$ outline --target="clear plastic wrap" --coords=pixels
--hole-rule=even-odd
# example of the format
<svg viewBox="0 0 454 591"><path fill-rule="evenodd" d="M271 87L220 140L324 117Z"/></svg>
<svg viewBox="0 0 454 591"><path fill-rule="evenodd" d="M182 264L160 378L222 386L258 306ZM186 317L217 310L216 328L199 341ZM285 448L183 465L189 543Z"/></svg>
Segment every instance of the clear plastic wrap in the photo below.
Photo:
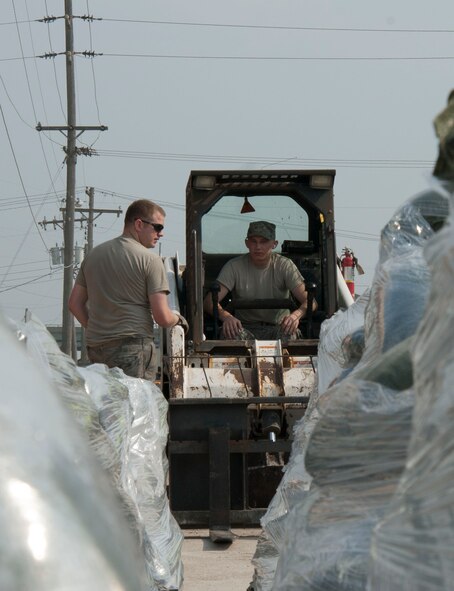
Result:
<svg viewBox="0 0 454 591"><path fill-rule="evenodd" d="M168 471L168 462L166 451L168 432L167 414L168 404L159 388L150 381L128 377L118 367L109 371L118 381L127 386L134 417L131 429L131 435L124 473L125 479L123 485L135 502L143 524L146 538L144 543L147 559L147 566L152 577L160 589L180 589L183 579L183 567L181 558L183 535L179 526L170 511L166 488Z"/></svg>
<svg viewBox="0 0 454 591"><path fill-rule="evenodd" d="M44 325L30 313L26 322L18 326L28 349L57 386L61 399L88 438L91 447L111 477L130 527L142 549L150 589L168 590L180 588L182 578L181 552L183 536L168 507L165 484L167 472L167 459L165 453L167 438L167 403L159 389L152 382L128 377L119 369L109 370L105 365L97 364L84 368L79 368L70 357L61 352L57 344Z"/></svg>
<svg viewBox="0 0 454 591"><path fill-rule="evenodd" d="M454 217L451 200L451 213L448 224L428 243L425 251L432 273L431 305L427 309L415 337L413 353L416 399L413 421L413 429L407 465L396 494L384 518L375 528L372 543L371 561L368 590L389 591L397 589L404 591L454 590L454 449L452 433L454 366ZM451 194L454 189L451 183Z"/></svg>
<svg viewBox="0 0 454 591"><path fill-rule="evenodd" d="M430 272L423 254L423 247L434 234L434 230L445 220L448 213L448 199L439 186L410 198L402 207L400 207L382 230L379 252L379 259L372 284L370 299L365 316L365 351L357 368L369 363L377 357L414 334L423 315L428 301L430 288Z"/></svg>
<svg viewBox="0 0 454 591"><path fill-rule="evenodd" d="M439 152L436 164L434 168L434 175L439 178L454 181L454 90L451 90L448 99L448 103L446 107L442 112L438 114L434 121L434 126L436 134L439 140Z"/></svg>
<svg viewBox="0 0 454 591"><path fill-rule="evenodd" d="M293 591L303 589L313 591L363 591L367 578L367 560L373 527L383 515L386 507L394 492L405 464L410 433L413 398L412 391L396 392L376 383L346 379L323 394L316 405L320 416L313 430L306 451L305 466L312 479L310 490L293 507L287 518L288 527L280 552L272 590Z"/></svg>
<svg viewBox="0 0 454 591"><path fill-rule="evenodd" d="M317 407L318 394L314 392L309 401L304 418L296 423L294 428L292 448L289 461L284 468L284 474L275 494L269 505L267 510L261 521L263 534L259 539L252 561L254 566L253 585L254 591L271 591L273 584L275 571L287 528L292 526L288 522L288 515L293 506L302 500L309 490L311 485L312 477L306 470L304 459L309 438L319 418Z"/></svg>
<svg viewBox="0 0 454 591"><path fill-rule="evenodd" d="M2 427L0 442L0 528L2 532L0 543L0 590L5 591L60 591L65 588L74 591L148 591L143 559L126 523L114 489L62 401L54 383L30 357L25 347L0 319L0 374L2 378L0 393L0 419Z"/></svg>
<svg viewBox="0 0 454 591"><path fill-rule="evenodd" d="M39 364L43 372L56 384L62 400L80 427L88 438L90 445L103 466L111 474L114 484L118 482L121 470L121 458L100 423L98 410L94 403L86 393L84 380L72 358L62 353L53 337L47 330L44 324L34 315L29 313L25 321L17 324L18 332L24 336L27 350Z"/></svg>
<svg viewBox="0 0 454 591"><path fill-rule="evenodd" d="M383 230L378 263L364 317L359 319L355 330L345 330L343 312L336 315L322 327L319 349L319 402L313 395L306 416L297 424L290 460L280 486L263 519L264 539L259 541L254 559L255 571L254 590L261 591L276 589L364 589L367 576L367 561L372 527L383 514L396 486L404 464L410 427L409 420L413 399L409 390L413 383L411 352L414 335L429 300L430 272L423 256L423 248L447 217L448 201L440 185L411 199L400 208ZM374 423L368 422L382 400L383 433L375 431ZM326 416L327 404L331 408L332 418ZM364 324L364 350L362 339L361 320ZM403 414L399 408L401 401L405 407ZM273 578L272 567L278 566ZM388 430L388 439L382 440Z"/></svg>
<svg viewBox="0 0 454 591"><path fill-rule="evenodd" d="M321 326L320 339L317 356L318 360L317 384L318 394L323 393L346 368L355 365L361 357L364 343L363 331L365 310L370 296L370 291L366 290L351 306L337 312L330 318L324 321Z"/></svg>

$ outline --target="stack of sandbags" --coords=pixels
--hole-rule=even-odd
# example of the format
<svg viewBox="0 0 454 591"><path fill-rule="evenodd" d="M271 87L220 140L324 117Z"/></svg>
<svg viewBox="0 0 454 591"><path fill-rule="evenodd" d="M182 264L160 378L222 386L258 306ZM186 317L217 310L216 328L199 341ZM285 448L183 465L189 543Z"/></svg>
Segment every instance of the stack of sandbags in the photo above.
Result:
<svg viewBox="0 0 454 591"><path fill-rule="evenodd" d="M432 288L429 306L416 334L413 354L416 400L413 422L413 429L407 464L395 497L384 518L375 529L372 546L369 588L380 591L423 589L429 591L454 589L454 448L452 432L454 409L454 227L454 216L452 208L449 222L427 246L425 253L432 272ZM454 200L454 185L446 185Z"/></svg>
<svg viewBox="0 0 454 591"><path fill-rule="evenodd" d="M261 521L263 532L259 539L252 561L254 568L252 587L255 591L268 591L272 589L276 567L284 541L286 532L289 512L291 508L303 499L309 490L312 478L306 470L304 459L309 438L319 418L316 402L318 394L314 393L309 400L308 406L304 418L296 423L294 429L294 437L289 462L285 467L283 477L273 498L270 503L266 513Z"/></svg>
<svg viewBox="0 0 454 591"><path fill-rule="evenodd" d="M329 589L348 591L364 590L367 577L367 559L373 527L383 515L405 465L413 405L413 395L411 390L400 392L388 389L379 384L347 378L323 394L317 404L319 419L312 432L307 448L305 459L306 470L312 477L310 490L293 508L288 517L286 530L272 589L282 591L298 590L325 591Z"/></svg>
<svg viewBox="0 0 454 591"><path fill-rule="evenodd" d="M56 384L61 398L87 437L91 447L110 476L132 530L141 547L151 589L157 588L162 591L180 588L183 574L181 555L183 537L180 528L170 514L165 488L168 467L165 452L167 440L167 403L159 389L148 381L128 377L120 370L110 370L104 365L95 365L85 369L77 367L71 358L60 351L57 344L45 327L34 315L29 314L25 322L17 326L26 338L26 347Z"/></svg>
<svg viewBox="0 0 454 591"><path fill-rule="evenodd" d="M0 418L2 429L0 444L1 469L0 476L0 589L7 591L60 591L65 588L77 591L98 591L102 589L124 591L148 591L156 588L147 582L143 558L126 522L114 488L66 407L55 384L32 359L23 345L1 318L0 323L0 373L2 381L0 392Z"/></svg>
<svg viewBox="0 0 454 591"><path fill-rule="evenodd" d="M365 313L365 351L358 367L376 360L377 357L414 334L426 308L431 284L430 272L423 254L423 247L433 235L438 226L448 215L448 201L440 186L417 195L400 207L382 230L379 251L379 258L371 288L370 300Z"/></svg>
<svg viewBox="0 0 454 591"><path fill-rule="evenodd" d="M87 382L89 395L95 398L101 414L106 412L113 389L110 384L116 383L126 390L132 411L132 420L130 428L125 434L127 441L117 438L120 444L126 444L126 452L123 457L122 468L121 487L132 501L140 517L147 568L151 579L156 583L159 589L180 589L183 578L183 566L181 560L183 537L181 530L170 511L166 486L168 470L168 461L166 453L168 434L168 425L167 418L168 404L159 388L150 381L128 377L118 367L110 370L105 365L95 364L81 371ZM93 383L92 378L93 374L98 378ZM100 382L99 378L104 378L104 384ZM99 393L104 393L101 399Z"/></svg>
<svg viewBox="0 0 454 591"><path fill-rule="evenodd" d="M267 591L272 588L276 566L283 543L289 512L304 496L309 490L312 478L306 469L304 461L308 440L319 417L316 403L320 394L326 390L330 382L335 380L348 367L353 368L361 357L362 345L356 346L356 333L361 332L364 324L364 311L370 294L366 293L347 309L340 310L331 318L322 324L318 357L318 390L311 395L304 419L295 424L292 448L288 464L284 467L284 474L277 490L261 522L263 532L259 539L252 562L254 566L253 587L255 591Z"/></svg>
<svg viewBox="0 0 454 591"><path fill-rule="evenodd" d="M344 377L361 359L364 347L364 323L365 311L370 295L370 290L366 290L350 307L337 311L333 316L322 323L320 333L320 340L317 355L317 390L320 395L337 379L342 375Z"/></svg>
<svg viewBox="0 0 454 591"><path fill-rule="evenodd" d="M17 324L19 338L23 337L27 349L36 362L40 364L41 369L56 386L64 403L88 438L90 445L103 466L110 474L114 482L118 481L121 468L121 459L100 423L98 410L92 400L86 395L84 379L80 374L74 361L68 356L63 354L55 341L41 321L35 316L28 312L26 320Z"/></svg>
<svg viewBox="0 0 454 591"><path fill-rule="evenodd" d="M404 449L409 437L412 400L410 389L413 383L410 352L413 337L428 301L430 285L430 272L422 253L424 245L447 214L447 199L439 187L411 199L399 209L383 230L380 248L380 257L365 310L364 329L364 349L354 344L362 339L354 332L338 340L338 351L330 343L325 347L322 340L332 332L322 326L320 348L323 353L327 350L340 367L348 360L352 361L349 367L335 378L334 385L326 390L314 408L310 408L295 430L295 437L288 469L263 521L265 535L259 542L254 560L255 570L254 588L258 591L273 589L297 589L304 583L304 589L322 589L329 584L348 590L349 585L364 585L366 573L363 563L369 549L371 529L380 517L396 486L398 475L393 466L395 454L399 457L399 470L403 469ZM368 453L373 464L377 448L367 449L374 439L363 439L368 430L374 434L367 411L368 405L381 407L388 400L390 407L383 410L384 422L402 421L402 433L383 450L389 455L381 457L388 484L385 494L374 494L381 474L374 475L372 492L362 495L358 505L352 504L339 493L346 490L345 483L352 479L353 487L349 494L354 496L355 476L349 468L349 456L360 444L366 447L361 469L368 465ZM313 481L315 468L337 463L337 439L344 443L345 464L336 491L319 473ZM317 583L309 565L317 563L317 551L329 567ZM324 419L320 426L318 421L332 397L334 406L328 411L337 418L334 424ZM322 432L327 433L329 443L324 451L318 443L307 456L313 439L319 442ZM338 541L339 537L347 539L347 546L326 544L328 540ZM352 414L355 418L357 433L348 431ZM347 568L347 562L353 566L343 580L339 573ZM319 374L319 383L323 385L333 378L331 373L328 379ZM276 563L280 566L273 580L271 565ZM285 494L287 489L299 491L294 496ZM304 555L309 537L312 548ZM300 565L307 565L308 571L302 572ZM319 367L320 374L325 368L322 361ZM362 548L360 553L355 552L352 548ZM402 400L405 410L399 409ZM388 396L383 398L382 392L388 392ZM347 392L357 392L354 397Z"/></svg>

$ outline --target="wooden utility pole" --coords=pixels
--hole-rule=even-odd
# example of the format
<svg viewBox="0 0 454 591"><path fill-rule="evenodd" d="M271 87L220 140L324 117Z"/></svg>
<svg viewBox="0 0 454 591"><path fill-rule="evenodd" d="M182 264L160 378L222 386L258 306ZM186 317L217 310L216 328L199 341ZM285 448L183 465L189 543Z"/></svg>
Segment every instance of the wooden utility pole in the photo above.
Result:
<svg viewBox="0 0 454 591"><path fill-rule="evenodd" d="M65 0L65 24L66 58L67 109L67 124L68 124L66 157L67 173L66 204L63 233L64 237L64 268L62 318L62 350L69 355L74 354L73 345L74 319L68 308L68 301L73 285L74 261L74 222L76 175L76 117L75 94L74 59L74 46L72 0Z"/></svg>
<svg viewBox="0 0 454 591"><path fill-rule="evenodd" d="M67 126L42 126L39 122L36 127L37 131L50 130L66 131L67 135L66 156L67 177L65 210L63 217L64 255L63 298L62 307L62 351L76 359L77 352L74 346L74 320L68 308L68 301L73 286L74 264L74 225L77 151L76 142L77 136L87 130L106 130L107 126L76 126L76 117L74 59L74 40L72 0L65 0L65 39L67 106ZM53 16L41 20L46 23L56 19ZM38 57L54 57L58 54L51 54Z"/></svg>
<svg viewBox="0 0 454 591"><path fill-rule="evenodd" d="M94 211L94 188L90 187L86 192L89 198L88 216L87 231L87 236L86 251L85 255L89 254L93 247L93 233ZM88 365L89 362L86 345L85 329L82 326L81 331L81 365Z"/></svg>

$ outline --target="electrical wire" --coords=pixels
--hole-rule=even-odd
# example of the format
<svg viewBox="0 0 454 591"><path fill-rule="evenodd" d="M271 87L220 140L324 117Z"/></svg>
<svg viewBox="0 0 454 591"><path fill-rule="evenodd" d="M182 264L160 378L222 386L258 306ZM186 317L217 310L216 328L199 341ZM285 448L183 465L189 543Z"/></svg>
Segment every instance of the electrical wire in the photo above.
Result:
<svg viewBox="0 0 454 591"><path fill-rule="evenodd" d="M30 204L25 186L19 165L16 156L7 125L4 115L3 109L0 103L0 110L5 129L10 147L15 164L17 171L25 197L29 206L30 211L35 225L38 230L41 239L47 251L47 247L41 235L37 222Z"/></svg>
<svg viewBox="0 0 454 591"><path fill-rule="evenodd" d="M0 75L0 80L4 89L7 98L16 113L21 121L28 127L34 131L35 127L26 121L18 110L13 100L12 100L7 88L4 80L1 74Z"/></svg>
<svg viewBox="0 0 454 591"><path fill-rule="evenodd" d="M48 278L56 273L52 271L50 272L19 284L5 288L0 290L0 294L3 293L16 289L17 289L25 285L30 285L28 284L34 283L44 278ZM3 281L0 285L0 289L3 283Z"/></svg>
<svg viewBox="0 0 454 591"><path fill-rule="evenodd" d="M100 113L98 101L96 80L94 68L94 64L93 60L89 60L91 61L92 76L93 81L94 97L96 108L97 110L98 122L100 125ZM90 52L94 51L93 50L93 42L91 22L89 20L88 25L89 29L90 47ZM87 14L90 14L89 4L88 0L86 0ZM102 133L98 132L98 139Z"/></svg>
<svg viewBox="0 0 454 591"><path fill-rule="evenodd" d="M391 33L443 34L450 34L454 33L454 29L440 29L404 28L395 29L385 28L343 27L332 27L284 25L266 25L230 23L223 23L172 21L168 21L137 19L101 18L99 20L107 22L114 22L136 24L144 24L177 26L194 27L248 29L281 30L285 30L325 32L341 32L364 33ZM27 20L8 22L0 22L0 26L20 24L25 24L33 22L42 22L38 19Z"/></svg>
<svg viewBox="0 0 454 591"><path fill-rule="evenodd" d="M67 125L67 120L66 113L63 107L63 103L58 82L57 70L56 69L55 60L52 60L53 66L54 76L57 92L59 99L60 108L63 115L63 119ZM54 53L51 37L50 30L50 24L51 23L47 22L47 28L49 44L50 49L51 53ZM47 0L44 0L45 6L46 14L49 14Z"/></svg>
<svg viewBox="0 0 454 591"><path fill-rule="evenodd" d="M379 61L447 61L454 60L454 56L244 56L220 55L216 56L210 55L156 54L135 54L113 53L101 53L105 57L145 58L152 59L170 59L193 60L208 60L231 61L356 61L360 62Z"/></svg>
<svg viewBox="0 0 454 591"><path fill-rule="evenodd" d="M44 99L41 81L37 64L37 59L33 60L35 68L36 78L38 82L38 87L41 99L42 107L46 121L48 120L46 108L46 103ZM43 142L41 137L39 137L41 147L46 164L48 173L50 178L51 178L50 170L44 148ZM33 35L29 24L29 32L32 49L33 53L36 54L33 38ZM58 166L57 157L54 149L54 145L51 143L51 148L54 159L56 166ZM29 18L28 4L27 0L25 0L25 8ZM35 114L35 121L36 119L36 112ZM55 187L53 187L53 188L55 192Z"/></svg>
<svg viewBox="0 0 454 591"><path fill-rule="evenodd" d="M38 119L33 98L33 94L31 90L31 86L27 68L24 60L23 62L26 80L33 112L36 122ZM53 189L55 190L51 173L41 136L40 137L40 133L38 136L47 171L52 184ZM21 53L22 57L24 54L22 40L20 32L18 27L16 27L19 43ZM38 231L40 234L40 228L36 224L36 220L33 211L31 211L33 220ZM17 18L16 10L14 0L11 0L12 5L15 18ZM41 83L40 85L39 74L38 77L38 82L40 90L41 90ZM44 99L41 91L42 100L44 105ZM40 236L42 241L45 245L45 243L41 235ZM34 51L33 40L32 41L33 52ZM26 198L25 187L23 186ZM35 66L36 64L36 60L34 60ZM5 124L6 127L6 121Z"/></svg>
<svg viewBox="0 0 454 591"><path fill-rule="evenodd" d="M250 163L273 165L282 162L289 162L293 165L329 166L352 168L396 168L400 169L413 168L424 169L433 168L434 160L410 159L352 159L302 158L296 157L282 158L258 156L217 155L203 154L177 153L151 152L124 150L106 150L97 150L98 155L106 157L115 157L174 161L190 161L194 162L239 164Z"/></svg>
<svg viewBox="0 0 454 591"><path fill-rule="evenodd" d="M163 21L151 20L103 18L102 20L108 22L123 22L137 24L144 24L165 25L178 26L201 27L229 28L248 29L285 30L327 32L382 33L428 33L433 34L446 33L450 34L454 33L454 29L394 29L372 28L334 27L320 27L298 26L274 25L253 25L226 23L212 23L194 22L172 21Z"/></svg>

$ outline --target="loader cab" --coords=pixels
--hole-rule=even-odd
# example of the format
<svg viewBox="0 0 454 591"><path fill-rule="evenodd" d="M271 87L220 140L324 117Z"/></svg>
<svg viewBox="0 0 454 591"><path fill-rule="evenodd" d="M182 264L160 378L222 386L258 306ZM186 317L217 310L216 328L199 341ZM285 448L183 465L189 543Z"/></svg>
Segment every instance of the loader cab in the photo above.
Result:
<svg viewBox="0 0 454 591"><path fill-rule="evenodd" d="M301 327L304 340L317 338L321 322L337 310L337 291L333 204L333 189L335 170L296 171L192 171L188 182L186 206L187 212L186 254L187 262L185 273L186 303L185 315L190 325L189 337L192 341L195 349L210 352L213 348L227 345L218 342L218 329L212 317L203 313L203 300L210 291L223 265L231 258L246 253L245 239L250 222L261 220L272 222L276 225L277 252L293 260L303 275L307 287L312 286L318 308L311 322L310 332L303 322ZM222 305L234 313L236 302L227 296ZM270 302L250 301L250 307L273 306ZM294 348L303 343L292 343Z"/></svg>

